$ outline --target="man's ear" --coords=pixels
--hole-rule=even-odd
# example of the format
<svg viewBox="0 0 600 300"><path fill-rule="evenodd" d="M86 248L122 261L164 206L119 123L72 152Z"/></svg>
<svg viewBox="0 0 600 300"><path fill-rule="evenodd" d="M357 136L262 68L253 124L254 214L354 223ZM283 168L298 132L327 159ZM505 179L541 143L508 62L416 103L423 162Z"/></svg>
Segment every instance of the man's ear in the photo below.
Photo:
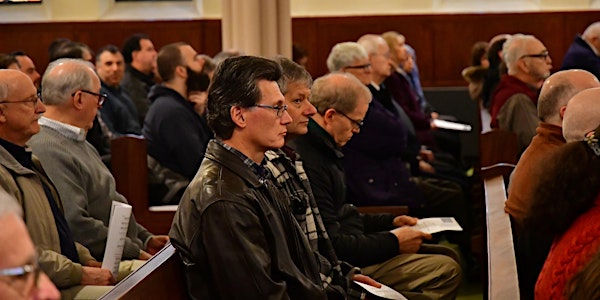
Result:
<svg viewBox="0 0 600 300"><path fill-rule="evenodd" d="M237 106L232 106L230 109L230 116L232 120L237 126L241 128L246 128L247 124L243 115L244 113L243 109L241 107Z"/></svg>
<svg viewBox="0 0 600 300"><path fill-rule="evenodd" d="M181 65L180 65L175 68L175 74L179 77L183 78L187 78L188 74L187 75L187 71L185 67Z"/></svg>
<svg viewBox="0 0 600 300"><path fill-rule="evenodd" d="M82 97L82 93L81 91L77 91L73 97L72 96L73 100L72 105L78 110L82 110L84 106L83 105Z"/></svg>
<svg viewBox="0 0 600 300"><path fill-rule="evenodd" d="M561 106L559 110L560 118L562 120L564 119L564 115L567 108L566 104L565 106Z"/></svg>
<svg viewBox="0 0 600 300"><path fill-rule="evenodd" d="M336 110L332 108L328 108L323 115L323 119L326 124L329 123L333 122L332 121L333 116L336 114Z"/></svg>

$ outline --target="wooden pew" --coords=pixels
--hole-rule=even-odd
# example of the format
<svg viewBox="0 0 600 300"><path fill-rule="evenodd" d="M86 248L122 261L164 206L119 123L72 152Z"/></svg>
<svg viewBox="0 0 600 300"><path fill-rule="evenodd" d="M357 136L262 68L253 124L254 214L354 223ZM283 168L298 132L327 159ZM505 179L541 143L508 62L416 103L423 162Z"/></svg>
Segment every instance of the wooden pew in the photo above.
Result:
<svg viewBox="0 0 600 300"><path fill-rule="evenodd" d="M118 192L125 196L132 208L133 214L138 222L154 234L167 234L171 226L177 206L150 207L149 202L148 189L147 147L144 137L124 136L112 140L111 145L111 158L112 172L116 182L116 188Z"/></svg>
<svg viewBox="0 0 600 300"><path fill-rule="evenodd" d="M156 254L137 270L130 274L115 286L115 287L100 298L102 300L127 299L188 299L183 270L183 264L174 247L170 243Z"/></svg>
<svg viewBox="0 0 600 300"><path fill-rule="evenodd" d="M519 291L518 279L512 232L509 215L504 210L504 203L506 200L506 191L502 175L487 179L484 179L486 212L487 236L488 268L488 299L493 300L514 299L518 300L520 296Z"/></svg>
<svg viewBox="0 0 600 300"><path fill-rule="evenodd" d="M493 130L480 134L480 164L483 178L500 174L504 176L505 181L508 182L508 178L518 160L519 154L519 149L517 137L514 133L499 129L493 129ZM495 165L503 167L499 168L490 168ZM486 174L491 172L493 174Z"/></svg>

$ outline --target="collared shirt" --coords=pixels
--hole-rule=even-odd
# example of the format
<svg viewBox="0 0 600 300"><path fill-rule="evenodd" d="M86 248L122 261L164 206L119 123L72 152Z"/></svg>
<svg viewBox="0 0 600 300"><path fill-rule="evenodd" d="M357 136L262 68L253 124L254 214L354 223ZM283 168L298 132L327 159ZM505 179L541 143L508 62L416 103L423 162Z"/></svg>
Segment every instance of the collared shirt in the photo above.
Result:
<svg viewBox="0 0 600 300"><path fill-rule="evenodd" d="M79 141L85 141L86 137L86 132L84 129L68 124L44 117L41 117L38 121L39 125L48 127L53 129L59 132L65 136L72 139Z"/></svg>
<svg viewBox="0 0 600 300"><path fill-rule="evenodd" d="M240 151L234 148L227 144L223 143L223 141L219 139L215 139L217 143L240 158L246 166L247 166L258 176L260 181L263 182L266 180L269 175L269 171L263 166L266 163L263 157L263 162L259 165Z"/></svg>

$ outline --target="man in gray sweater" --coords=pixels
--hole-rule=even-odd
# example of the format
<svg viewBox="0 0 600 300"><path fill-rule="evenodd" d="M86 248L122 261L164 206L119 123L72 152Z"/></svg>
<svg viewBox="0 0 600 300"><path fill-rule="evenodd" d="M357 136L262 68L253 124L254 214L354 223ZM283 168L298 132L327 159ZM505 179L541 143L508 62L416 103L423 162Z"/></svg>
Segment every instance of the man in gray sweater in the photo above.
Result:
<svg viewBox="0 0 600 300"><path fill-rule="evenodd" d="M96 150L85 140L86 132L91 128L98 109L106 99L105 95L98 94L100 87L100 80L89 63L80 60L62 59L53 62L49 65L42 79L44 87L42 97L47 105L45 116L40 119L41 131L29 142L34 154L39 157L45 170L56 186L64 205L66 219L76 241L87 247L95 258L101 260L104 255L112 201L127 202L124 196L116 191L114 178L102 161ZM133 215L130 219L123 252L123 259L147 259L163 247L168 240L168 236L154 236L135 221Z"/></svg>

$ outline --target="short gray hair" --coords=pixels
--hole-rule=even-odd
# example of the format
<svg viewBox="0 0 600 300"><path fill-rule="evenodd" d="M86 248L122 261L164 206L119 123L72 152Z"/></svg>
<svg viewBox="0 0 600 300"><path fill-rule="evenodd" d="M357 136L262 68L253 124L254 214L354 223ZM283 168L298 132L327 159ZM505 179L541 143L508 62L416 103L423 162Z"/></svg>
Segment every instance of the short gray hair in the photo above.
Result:
<svg viewBox="0 0 600 300"><path fill-rule="evenodd" d="M44 74L42 81L42 98L45 104L50 105L56 105L61 104L68 100L75 91L82 89L91 89L93 84L95 74L92 63L78 59L64 58L66 59L59 59L50 63ZM61 66L69 69L57 75L55 69Z"/></svg>
<svg viewBox="0 0 600 300"><path fill-rule="evenodd" d="M587 40L588 39L594 37L600 38L600 22L594 22L586 28L586 29L582 35L583 38Z"/></svg>
<svg viewBox="0 0 600 300"><path fill-rule="evenodd" d="M528 42L537 39L532 35L526 35L519 33L513 35L507 39L503 46L502 51L503 59L508 69L509 73L516 67L517 62L522 56L526 54L524 45Z"/></svg>
<svg viewBox="0 0 600 300"><path fill-rule="evenodd" d="M343 68L351 65L355 60L359 59L368 58L368 54L363 46L355 42L344 42L336 44L332 49L327 59L327 66L330 72L335 72L339 71Z"/></svg>

